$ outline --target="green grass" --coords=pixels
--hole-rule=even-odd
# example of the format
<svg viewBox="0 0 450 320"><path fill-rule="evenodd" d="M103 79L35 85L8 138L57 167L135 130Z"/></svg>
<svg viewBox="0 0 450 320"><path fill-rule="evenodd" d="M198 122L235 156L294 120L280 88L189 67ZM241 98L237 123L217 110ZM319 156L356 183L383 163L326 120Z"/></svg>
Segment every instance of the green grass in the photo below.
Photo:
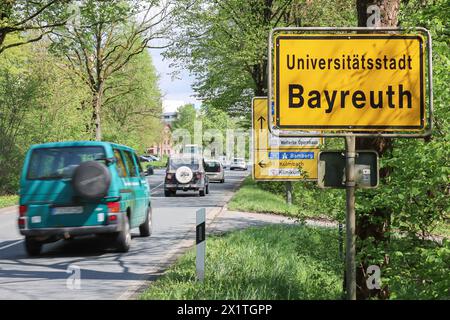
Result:
<svg viewBox="0 0 450 320"><path fill-rule="evenodd" d="M439 223L433 231L432 233L436 235L445 237L449 239L450 239L450 221L448 220L447 220Z"/></svg>
<svg viewBox="0 0 450 320"><path fill-rule="evenodd" d="M269 226L260 228L254 228L230 233L224 236L217 236L211 237L207 240L205 281L200 283L195 280L195 251L192 249L141 295L139 299L278 299L340 299L342 284L343 265L338 256L337 230L317 229L294 226Z"/></svg>
<svg viewBox="0 0 450 320"><path fill-rule="evenodd" d="M193 248L183 256L159 279L151 285L141 294L140 299L174 299L178 300L211 299L271 299L342 299L343 272L343 263L338 257L337 229L326 229L301 226L272 225L260 228L252 228L232 232L223 236L210 236L207 241L207 249L205 281L201 284L195 280L195 252ZM393 239L391 243L389 267L382 270L381 277L382 284L390 285L391 299L450 299L450 278L448 274L448 261L450 261L450 242L445 242L441 245L428 241L413 242L405 239Z"/></svg>
<svg viewBox="0 0 450 320"><path fill-rule="evenodd" d="M145 162L145 167L152 166L154 168L165 168L167 165L168 157L166 156L162 156L159 161L154 161L146 163Z"/></svg>
<svg viewBox="0 0 450 320"><path fill-rule="evenodd" d="M299 208L295 205L287 205L286 200L282 197L265 190L260 189L251 178L247 178L239 190L235 194L228 204L228 208L231 210L248 212L267 213L279 214L291 216L297 216L299 212Z"/></svg>
<svg viewBox="0 0 450 320"><path fill-rule="evenodd" d="M0 208L2 208L17 205L18 203L19 197L16 195L2 195L4 196L0 196Z"/></svg>

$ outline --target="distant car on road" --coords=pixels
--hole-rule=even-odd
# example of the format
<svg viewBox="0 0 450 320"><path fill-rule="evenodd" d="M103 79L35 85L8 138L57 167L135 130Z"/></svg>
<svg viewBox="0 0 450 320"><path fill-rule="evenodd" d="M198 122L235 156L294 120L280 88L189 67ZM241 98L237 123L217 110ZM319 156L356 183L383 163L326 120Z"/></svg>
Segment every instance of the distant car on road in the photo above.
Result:
<svg viewBox="0 0 450 320"><path fill-rule="evenodd" d="M246 162L244 158L234 158L230 165L230 170L247 170L247 166Z"/></svg>
<svg viewBox="0 0 450 320"><path fill-rule="evenodd" d="M152 234L152 213L149 187L138 157L133 149L122 145L104 142L80 141L76 142L60 142L35 145L30 148L26 156L20 181L20 193L18 226L21 234L25 236L25 249L30 256L39 255L44 244L62 239L67 239L83 235L103 235L121 252L126 252L130 248L132 228L139 227L140 235L146 237Z"/></svg>
<svg viewBox="0 0 450 320"><path fill-rule="evenodd" d="M157 161L161 160L157 157L152 155L143 155L139 157L140 161L143 162L149 162Z"/></svg>
<svg viewBox="0 0 450 320"><path fill-rule="evenodd" d="M202 156L193 154L186 154L182 155L174 155L169 158L166 170L166 174L164 184L164 193L166 197L174 196L178 190L186 191L191 190L198 191L200 196L204 196L209 193L209 180L206 174L204 160Z"/></svg>
<svg viewBox="0 0 450 320"><path fill-rule="evenodd" d="M226 182L225 181L224 169L222 164L220 161L216 160L205 160L205 165L206 163L205 170L207 175L209 179L209 181L216 181L222 183Z"/></svg>

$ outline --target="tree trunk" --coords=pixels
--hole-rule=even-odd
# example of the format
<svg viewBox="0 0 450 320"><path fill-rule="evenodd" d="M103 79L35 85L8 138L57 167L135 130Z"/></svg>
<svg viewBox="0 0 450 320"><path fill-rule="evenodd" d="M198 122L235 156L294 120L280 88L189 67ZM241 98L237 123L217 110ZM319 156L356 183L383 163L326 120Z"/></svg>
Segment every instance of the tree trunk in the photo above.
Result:
<svg viewBox="0 0 450 320"><path fill-rule="evenodd" d="M11 7L11 3L6 3L1 5L0 6L0 21L7 20L8 18L8 16L7 11L8 13ZM2 45L6 37L7 33L6 27L1 27L0 30L0 50L2 47Z"/></svg>
<svg viewBox="0 0 450 320"><path fill-rule="evenodd" d="M371 238L375 240L370 244L379 248L386 248L389 242L389 231L391 216L391 211L387 208L376 208L372 212L365 214L357 214L356 226L357 246L357 252L361 252L363 246L362 241ZM358 18L358 26L362 27L366 27L368 18L372 13L367 14L367 8L372 5L376 5L380 8L381 26L388 27L396 27L398 23L398 15L400 0L357 0L356 3ZM379 289L368 289L366 282L368 276L366 271L369 266L374 264L369 256L363 256L357 267L356 282L357 280L357 299L367 299L375 296L382 299L389 298L389 291L387 286L384 286ZM392 149L392 139L388 138L358 138L356 141L356 150L373 150L377 151L380 157ZM380 170L380 179L386 178L390 173L389 169ZM384 267L389 261L387 255L384 255ZM381 271L381 278L383 274Z"/></svg>
<svg viewBox="0 0 450 320"><path fill-rule="evenodd" d="M92 120L93 128L94 130L93 135L96 141L101 141L102 139L101 114L101 110L103 94L103 86L104 85L100 84L97 91L93 93L92 105L93 109Z"/></svg>

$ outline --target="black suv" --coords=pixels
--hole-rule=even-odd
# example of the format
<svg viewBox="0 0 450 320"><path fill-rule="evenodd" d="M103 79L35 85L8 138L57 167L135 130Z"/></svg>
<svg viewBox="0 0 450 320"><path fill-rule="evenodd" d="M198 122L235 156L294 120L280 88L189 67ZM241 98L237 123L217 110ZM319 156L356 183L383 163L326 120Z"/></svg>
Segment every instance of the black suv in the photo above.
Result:
<svg viewBox="0 0 450 320"><path fill-rule="evenodd" d="M175 155L169 158L167 165L164 187L164 193L166 197L168 197L176 194L177 190L181 190L186 191L191 190L198 191L200 196L204 196L209 193L209 181L205 171L205 163L202 156L191 154Z"/></svg>

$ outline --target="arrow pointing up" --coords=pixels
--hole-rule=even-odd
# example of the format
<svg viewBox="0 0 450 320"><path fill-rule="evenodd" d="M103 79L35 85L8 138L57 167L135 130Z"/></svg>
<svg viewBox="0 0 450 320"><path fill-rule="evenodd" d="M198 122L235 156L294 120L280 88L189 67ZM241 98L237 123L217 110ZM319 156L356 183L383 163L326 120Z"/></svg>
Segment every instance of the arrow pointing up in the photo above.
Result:
<svg viewBox="0 0 450 320"><path fill-rule="evenodd" d="M266 119L262 116L260 116L257 121L260 121L260 130L264 129L263 128L263 123Z"/></svg>

